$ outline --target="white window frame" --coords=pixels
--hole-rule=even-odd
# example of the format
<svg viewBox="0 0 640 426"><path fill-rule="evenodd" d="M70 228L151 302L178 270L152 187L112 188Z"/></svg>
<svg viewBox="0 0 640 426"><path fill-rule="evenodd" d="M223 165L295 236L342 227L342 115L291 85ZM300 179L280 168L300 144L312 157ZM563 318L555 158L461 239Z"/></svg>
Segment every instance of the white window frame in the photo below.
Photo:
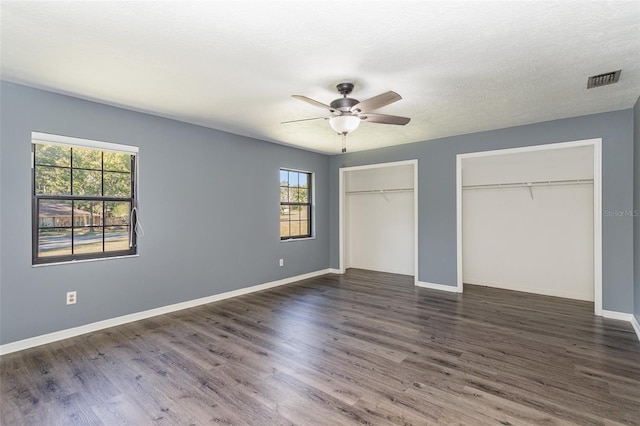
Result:
<svg viewBox="0 0 640 426"><path fill-rule="evenodd" d="M135 156L134 180L134 193L132 199L133 221L129 225L131 232L131 238L135 241L139 212L138 205L139 148L135 146L78 138L33 131L31 135L31 146L39 144L55 145L73 148L85 148L131 155ZM103 260L134 257L138 257L138 245L134 244L130 253L111 255L107 252L98 253L94 256L71 258L67 256L45 260L37 255L37 228L38 220L36 214L34 186L35 182L31 181L32 213L32 246L32 266L37 267L80 262L98 261ZM34 148L31 152L31 172L33 177L35 165Z"/></svg>

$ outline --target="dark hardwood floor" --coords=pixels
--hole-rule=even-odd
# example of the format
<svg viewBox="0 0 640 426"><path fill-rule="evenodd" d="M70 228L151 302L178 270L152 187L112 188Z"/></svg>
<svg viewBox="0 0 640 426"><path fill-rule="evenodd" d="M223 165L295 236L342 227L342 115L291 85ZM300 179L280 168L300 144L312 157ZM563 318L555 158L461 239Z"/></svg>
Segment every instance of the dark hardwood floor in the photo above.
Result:
<svg viewBox="0 0 640 426"><path fill-rule="evenodd" d="M601 425L640 424L640 345L629 323L595 317L591 303L467 285L463 295L414 288L412 277L351 269L345 276L330 275L97 332L0 357L1 425L37 425L76 424L187 425L191 424L312 425L369 424L373 425L482 424L526 425L553 424Z"/></svg>

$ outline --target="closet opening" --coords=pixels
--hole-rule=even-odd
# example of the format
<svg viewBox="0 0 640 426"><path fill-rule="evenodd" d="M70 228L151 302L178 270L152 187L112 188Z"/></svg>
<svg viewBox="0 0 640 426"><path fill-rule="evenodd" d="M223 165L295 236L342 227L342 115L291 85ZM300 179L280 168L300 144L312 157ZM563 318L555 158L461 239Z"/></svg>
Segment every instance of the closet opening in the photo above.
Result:
<svg viewBox="0 0 640 426"><path fill-rule="evenodd" d="M458 247L457 260L458 290L463 291L464 284L473 284L593 302L596 315L602 315L601 139L589 140L457 155L457 221Z"/></svg>
<svg viewBox="0 0 640 426"><path fill-rule="evenodd" d="M339 172L339 200L340 272L344 273L349 268L356 268L414 276L415 281L418 276L418 252L417 235L418 223L417 160L409 160L396 162L341 168Z"/></svg>

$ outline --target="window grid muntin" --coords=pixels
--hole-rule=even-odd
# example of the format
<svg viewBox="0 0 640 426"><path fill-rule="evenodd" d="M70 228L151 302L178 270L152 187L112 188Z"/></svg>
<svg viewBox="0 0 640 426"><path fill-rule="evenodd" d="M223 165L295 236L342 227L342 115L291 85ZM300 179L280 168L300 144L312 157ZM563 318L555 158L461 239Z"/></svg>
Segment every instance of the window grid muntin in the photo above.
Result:
<svg viewBox="0 0 640 426"><path fill-rule="evenodd" d="M136 162L137 155L133 153L118 153L129 156L129 172L118 170L105 170L104 165L104 153L109 152L99 148L81 147L76 148L96 151L100 152L101 170L83 167L74 167L73 154L74 146L69 145L69 166L62 166L46 164L39 164L37 146L50 145L45 142L32 142L33 161L32 180L32 264L39 264L54 263L72 260L97 259L136 254L137 250L136 234L133 233L129 249L106 251L106 228L126 227L131 236L131 209L135 206ZM93 227L101 229L101 244L102 248L101 252L81 253L74 253L75 243L75 234L74 230L86 228L86 226L75 226L75 217L76 201L102 201L102 225ZM104 195L104 172L130 174L129 187L129 197L122 197L87 195L78 195L74 194L73 170L82 170L99 171L101 175L100 189ZM69 170L69 188L70 194L66 195L50 194L38 194L36 187L36 175L39 167L49 167ZM40 200L48 200L71 201L71 216L70 227L40 227ZM71 255L48 256L40 254L40 231L44 230L59 229L69 230L71 238ZM128 225L106 225L106 202L127 202L129 206L129 216Z"/></svg>

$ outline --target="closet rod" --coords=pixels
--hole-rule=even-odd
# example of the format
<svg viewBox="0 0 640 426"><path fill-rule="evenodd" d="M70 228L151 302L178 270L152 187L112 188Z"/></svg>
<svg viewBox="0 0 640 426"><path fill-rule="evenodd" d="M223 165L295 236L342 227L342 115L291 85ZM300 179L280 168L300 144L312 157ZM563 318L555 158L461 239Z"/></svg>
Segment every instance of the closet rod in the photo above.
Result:
<svg viewBox="0 0 640 426"><path fill-rule="evenodd" d="M394 189L390 189L368 190L362 190L350 191L346 191L346 194L380 194L384 193L401 192L413 192L414 188L398 188Z"/></svg>
<svg viewBox="0 0 640 426"><path fill-rule="evenodd" d="M593 184L594 180L592 179L575 179L571 180L551 180L545 181L523 182L514 183L494 184L471 185L467 185L463 186L463 189L483 189L506 188L528 187L537 186L544 186L567 185L589 184Z"/></svg>

